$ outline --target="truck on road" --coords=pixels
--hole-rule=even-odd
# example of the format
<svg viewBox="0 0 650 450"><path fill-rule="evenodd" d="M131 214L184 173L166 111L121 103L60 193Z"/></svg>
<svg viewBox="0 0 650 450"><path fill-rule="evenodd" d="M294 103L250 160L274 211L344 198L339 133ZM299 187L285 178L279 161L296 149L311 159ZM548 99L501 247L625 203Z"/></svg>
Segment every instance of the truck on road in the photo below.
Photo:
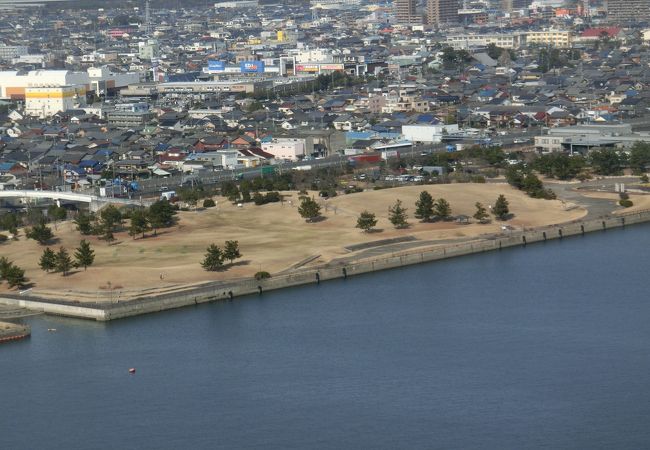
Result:
<svg viewBox="0 0 650 450"><path fill-rule="evenodd" d="M165 199L168 201L172 201L176 196L176 192L174 191L166 191L161 193L160 198L161 200Z"/></svg>

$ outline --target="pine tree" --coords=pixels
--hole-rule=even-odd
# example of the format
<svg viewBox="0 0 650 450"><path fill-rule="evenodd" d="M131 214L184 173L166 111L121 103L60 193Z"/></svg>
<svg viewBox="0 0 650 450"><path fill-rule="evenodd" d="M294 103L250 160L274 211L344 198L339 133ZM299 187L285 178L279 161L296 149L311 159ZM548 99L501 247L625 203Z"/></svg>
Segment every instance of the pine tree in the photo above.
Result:
<svg viewBox="0 0 650 450"><path fill-rule="evenodd" d="M12 263L5 257L0 257L0 280L5 279L9 269L12 265Z"/></svg>
<svg viewBox="0 0 650 450"><path fill-rule="evenodd" d="M35 240L41 245L45 245L53 236L52 230L42 222L40 224L36 225L31 228L27 229L25 233L27 238Z"/></svg>
<svg viewBox="0 0 650 450"><path fill-rule="evenodd" d="M14 240L17 240L18 230L18 226L21 226L21 221L16 213L8 213L0 217L0 227L5 229L14 236Z"/></svg>
<svg viewBox="0 0 650 450"><path fill-rule="evenodd" d="M77 266L83 266L86 271L87 267L93 264L95 255L89 244L86 240L81 240L79 247L75 251L74 257L76 261Z"/></svg>
<svg viewBox="0 0 650 450"><path fill-rule="evenodd" d="M301 217L305 218L307 222L311 222L320 216L320 212L321 208L319 204L313 199L308 197L304 197L300 205L298 211Z"/></svg>
<svg viewBox="0 0 650 450"><path fill-rule="evenodd" d="M419 198L416 202L416 206L415 217L425 222L429 221L434 214L434 200L432 196L426 191L421 191Z"/></svg>
<svg viewBox="0 0 650 450"><path fill-rule="evenodd" d="M497 199L494 206L492 210L493 214L500 220L505 220L509 213L509 203L502 193Z"/></svg>
<svg viewBox="0 0 650 450"><path fill-rule="evenodd" d="M129 234L135 239L135 235L142 234L142 238L146 237L145 236L145 232L149 230L150 226L146 211L142 210L134 210L131 216L131 221L129 230Z"/></svg>
<svg viewBox="0 0 650 450"><path fill-rule="evenodd" d="M56 268L56 255L49 247L44 250L39 262L39 265L41 269L47 272Z"/></svg>
<svg viewBox="0 0 650 450"><path fill-rule="evenodd" d="M69 271L72 267L72 261L66 249L61 247L59 251L57 252L56 257L56 270L62 273L63 276L66 276Z"/></svg>
<svg viewBox="0 0 650 450"><path fill-rule="evenodd" d="M241 253L240 253L238 241L225 241L225 247L223 253L223 258L229 260L232 265L234 260L241 257Z"/></svg>
<svg viewBox="0 0 650 450"><path fill-rule="evenodd" d="M88 235L92 234L93 230L92 223L93 217L89 214L83 213L81 211L75 219L74 222L78 231L83 235Z"/></svg>
<svg viewBox="0 0 650 450"><path fill-rule="evenodd" d="M101 234L101 238L105 240L106 240L109 244L116 239L115 238L112 228L108 226L102 226L101 228L100 226Z"/></svg>
<svg viewBox="0 0 650 450"><path fill-rule="evenodd" d="M208 271L215 271L223 267L224 260L224 256L222 251L219 247L212 243L208 248L204 260L200 263L204 269Z"/></svg>
<svg viewBox="0 0 650 450"><path fill-rule="evenodd" d="M365 232L369 232L377 223L376 215L367 211L363 211L359 216L357 221L356 228L360 228Z"/></svg>
<svg viewBox="0 0 650 450"><path fill-rule="evenodd" d="M475 203L476 211L473 217L476 220L480 223L487 223L489 216L485 207L479 202Z"/></svg>
<svg viewBox="0 0 650 450"><path fill-rule="evenodd" d="M6 279L10 288L17 287L15 286L21 287L28 281L25 277L25 273L23 269L11 263L6 272L4 278Z"/></svg>
<svg viewBox="0 0 650 450"><path fill-rule="evenodd" d="M62 221L66 219L67 215L67 210L64 208L58 206L54 204L49 207L48 208L47 212L48 218L49 218L56 223L58 221Z"/></svg>
<svg viewBox="0 0 650 450"><path fill-rule="evenodd" d="M199 192L195 189L184 189L179 192L179 199L194 208L198 202L199 198Z"/></svg>
<svg viewBox="0 0 650 450"><path fill-rule="evenodd" d="M119 228L120 228L123 222L121 213L119 209L113 205L109 205L100 212L100 224L105 234L106 230L110 230L111 234Z"/></svg>
<svg viewBox="0 0 650 450"><path fill-rule="evenodd" d="M157 234L157 229L171 226L174 222L175 211L171 204L165 199L152 203L147 212L149 222L154 232L155 237Z"/></svg>
<svg viewBox="0 0 650 450"><path fill-rule="evenodd" d="M402 207L402 202L398 199L395 204L389 207L389 221L393 224L395 228L404 228L408 227L406 208Z"/></svg>
<svg viewBox="0 0 650 450"><path fill-rule="evenodd" d="M434 208L436 216L440 219L444 220L448 220L451 215L451 209L450 205L443 197L437 200Z"/></svg>

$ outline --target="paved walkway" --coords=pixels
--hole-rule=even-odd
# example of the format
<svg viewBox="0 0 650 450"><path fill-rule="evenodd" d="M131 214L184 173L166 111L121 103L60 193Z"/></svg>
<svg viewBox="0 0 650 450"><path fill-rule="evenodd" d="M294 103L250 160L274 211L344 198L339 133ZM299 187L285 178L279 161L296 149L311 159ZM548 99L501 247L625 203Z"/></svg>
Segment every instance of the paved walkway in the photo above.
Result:
<svg viewBox="0 0 650 450"><path fill-rule="evenodd" d="M583 196L580 191L601 191L614 193L614 185L617 183L625 183L628 188L634 184L638 183L638 177L617 177L615 178L607 178L587 181L580 183L546 183L546 186L552 189L560 200L564 200L568 203L573 203L587 209L588 213L583 220L591 220L606 216L619 208L615 201L606 199L591 198Z"/></svg>
<svg viewBox="0 0 650 450"><path fill-rule="evenodd" d="M617 209L616 202L611 200L586 197L580 194L580 190L597 190L601 189L610 192L614 192L614 184L622 182L629 186L638 181L637 177L623 177L619 178L611 178L589 181L581 183L547 183L547 187L551 187L559 199L586 209L589 213L581 220L590 220L607 216ZM459 244L481 239L494 239L503 235L497 234L466 237L453 239L433 240L418 240L406 242L392 243L386 242L386 245L381 245L380 242L372 243L366 248L351 255L333 259L329 264L344 264L367 258L371 258L394 253L398 253L415 248L439 245Z"/></svg>

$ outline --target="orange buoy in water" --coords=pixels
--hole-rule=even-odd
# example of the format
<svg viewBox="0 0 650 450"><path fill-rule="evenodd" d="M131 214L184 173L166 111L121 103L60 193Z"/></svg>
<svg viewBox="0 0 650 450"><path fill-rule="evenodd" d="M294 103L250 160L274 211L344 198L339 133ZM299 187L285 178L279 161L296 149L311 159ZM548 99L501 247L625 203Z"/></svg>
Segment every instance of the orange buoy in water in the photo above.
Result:
<svg viewBox="0 0 650 450"><path fill-rule="evenodd" d="M130 374L135 374L136 370L135 368L130 368L129 371Z"/></svg>

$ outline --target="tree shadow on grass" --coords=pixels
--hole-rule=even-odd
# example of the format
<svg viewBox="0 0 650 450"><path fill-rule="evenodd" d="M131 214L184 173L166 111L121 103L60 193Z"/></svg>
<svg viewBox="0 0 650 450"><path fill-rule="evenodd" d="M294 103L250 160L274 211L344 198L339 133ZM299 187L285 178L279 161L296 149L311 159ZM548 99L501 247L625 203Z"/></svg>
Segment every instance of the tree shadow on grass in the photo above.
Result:
<svg viewBox="0 0 650 450"><path fill-rule="evenodd" d="M64 277L68 277L72 275L76 274L80 272L84 272L83 268L78 268L68 271ZM61 275L60 271L58 274Z"/></svg>
<svg viewBox="0 0 650 450"><path fill-rule="evenodd" d="M315 223L322 222L327 220L327 217L323 216L321 216L311 219L309 223Z"/></svg>
<svg viewBox="0 0 650 450"><path fill-rule="evenodd" d="M251 261L249 260L242 260L240 261L236 261L232 263L228 263L227 266L228 267L242 266L246 266L251 264Z"/></svg>
<svg viewBox="0 0 650 450"><path fill-rule="evenodd" d="M13 289L17 291L22 291L31 289L35 287L36 285L34 282L28 281L26 283L22 284L19 286L15 286Z"/></svg>
<svg viewBox="0 0 650 450"><path fill-rule="evenodd" d="M160 236L169 234L173 232L174 231L168 228L164 228L166 229L158 229L157 228L156 233L151 232L150 234L146 234L144 238L155 238Z"/></svg>

